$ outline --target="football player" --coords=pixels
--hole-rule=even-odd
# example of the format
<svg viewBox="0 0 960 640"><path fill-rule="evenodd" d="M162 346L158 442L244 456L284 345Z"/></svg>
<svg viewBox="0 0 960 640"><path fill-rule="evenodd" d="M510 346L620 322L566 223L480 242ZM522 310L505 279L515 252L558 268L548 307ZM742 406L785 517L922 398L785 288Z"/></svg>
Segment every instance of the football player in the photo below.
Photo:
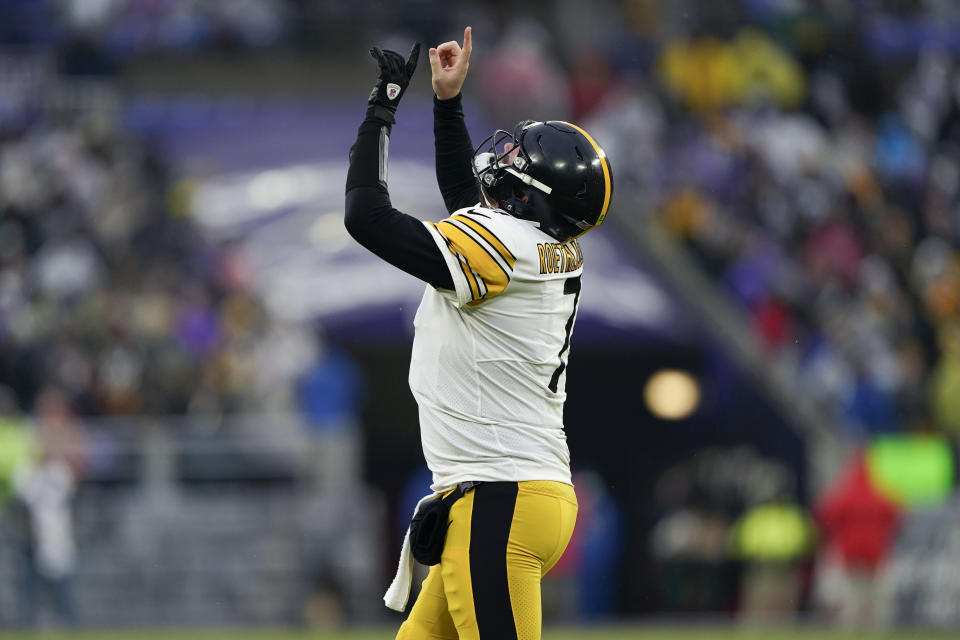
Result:
<svg viewBox="0 0 960 640"><path fill-rule="evenodd" d="M498 130L475 151L464 122L460 96L472 49L471 28L465 28L462 47L452 40L429 50L434 98L436 174L449 217L439 222L423 221L392 208L387 185L387 153L396 111L418 62L419 43L406 59L392 51L371 50L380 71L351 153L346 185L345 224L350 234L368 250L427 284L416 317L409 383L418 405L423 452L434 479L431 489L439 495L472 486L450 507L446 539L439 564L432 566L409 616L400 628L398 639L416 639L531 640L541 637L540 579L561 556L571 536L577 512L563 422L567 358L580 296L583 255L577 237L604 222L614 187L609 163L600 145L579 126L563 121L521 122L510 131ZM403 611L409 592L409 580L398 592L396 580L385 598L389 606Z"/></svg>

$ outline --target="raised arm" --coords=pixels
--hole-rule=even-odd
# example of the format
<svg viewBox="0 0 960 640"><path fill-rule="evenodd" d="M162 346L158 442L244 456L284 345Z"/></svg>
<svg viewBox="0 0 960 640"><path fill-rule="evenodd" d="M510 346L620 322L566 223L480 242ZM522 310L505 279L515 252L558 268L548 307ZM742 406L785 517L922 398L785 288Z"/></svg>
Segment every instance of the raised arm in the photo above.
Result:
<svg viewBox="0 0 960 640"><path fill-rule="evenodd" d="M451 213L464 207L474 205L480 201L479 185L473 173L472 166L474 149L464 119L461 102L461 89L467 74L472 47L472 29L468 25L464 32L462 48L456 41L449 41L429 50L429 56L432 74L432 85L435 93L434 106L434 126L436 171L438 183L447 210Z"/></svg>
<svg viewBox="0 0 960 640"><path fill-rule="evenodd" d="M398 104L415 70L419 53L419 44L415 44L407 61L395 52L374 48L370 51L379 64L378 80L369 98L366 116L359 128L357 139L350 151L350 163L347 174L345 205L345 226L355 240L385 261L438 288L455 289L448 267L435 241L421 221L392 207L387 186L387 168L389 140Z"/></svg>

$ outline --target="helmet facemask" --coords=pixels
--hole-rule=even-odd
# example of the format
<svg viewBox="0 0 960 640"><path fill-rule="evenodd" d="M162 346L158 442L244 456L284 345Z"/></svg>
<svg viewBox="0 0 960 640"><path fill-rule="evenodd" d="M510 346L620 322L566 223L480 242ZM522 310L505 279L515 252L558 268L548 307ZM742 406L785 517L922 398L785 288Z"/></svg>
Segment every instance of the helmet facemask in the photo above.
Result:
<svg viewBox="0 0 960 640"><path fill-rule="evenodd" d="M495 203L498 207L517 217L528 218L524 214L529 202L526 185L547 194L551 193L551 188L524 172L530 164L530 158L522 144L524 129L529 125L538 124L534 121L523 121L516 126L513 133L500 129L480 143L475 152L473 169L484 196L491 205Z"/></svg>

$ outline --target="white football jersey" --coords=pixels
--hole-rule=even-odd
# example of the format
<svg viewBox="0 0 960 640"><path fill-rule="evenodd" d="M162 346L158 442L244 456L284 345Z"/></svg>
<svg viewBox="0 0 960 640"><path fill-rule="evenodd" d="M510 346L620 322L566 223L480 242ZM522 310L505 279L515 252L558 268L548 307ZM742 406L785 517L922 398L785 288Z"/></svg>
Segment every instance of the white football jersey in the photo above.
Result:
<svg viewBox="0 0 960 640"><path fill-rule="evenodd" d="M563 426L567 358L579 299L583 255L576 239L561 244L529 223L497 210L477 206L460 210L439 223L424 223L440 248L455 284L455 292L427 287L417 313L409 382L418 404L423 452L433 475L432 489L440 492L466 480L491 481L553 480L570 483L569 453Z"/></svg>

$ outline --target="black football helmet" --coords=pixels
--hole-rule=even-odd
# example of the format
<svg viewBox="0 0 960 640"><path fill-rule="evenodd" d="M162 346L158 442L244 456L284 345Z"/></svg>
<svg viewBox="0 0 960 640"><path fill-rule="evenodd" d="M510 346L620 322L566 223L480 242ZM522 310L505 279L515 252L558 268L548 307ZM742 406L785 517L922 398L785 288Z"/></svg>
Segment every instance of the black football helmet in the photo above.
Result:
<svg viewBox="0 0 960 640"><path fill-rule="evenodd" d="M606 216L612 198L613 180L607 155L588 133L578 126L562 121L522 121L510 132L498 130L479 145L474 155L474 171L486 199L511 215L537 223L542 231L560 242L565 242L601 224Z"/></svg>

